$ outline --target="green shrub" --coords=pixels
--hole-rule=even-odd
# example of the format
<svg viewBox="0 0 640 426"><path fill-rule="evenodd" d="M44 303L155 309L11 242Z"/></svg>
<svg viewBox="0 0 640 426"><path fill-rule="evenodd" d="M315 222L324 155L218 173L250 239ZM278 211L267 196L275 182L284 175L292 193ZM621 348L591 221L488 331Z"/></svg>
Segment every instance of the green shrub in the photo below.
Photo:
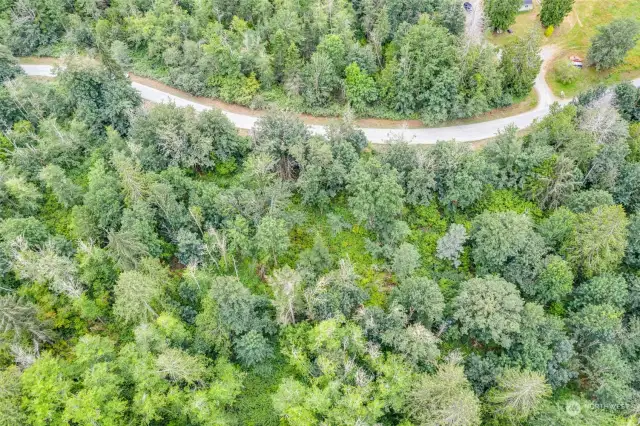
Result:
<svg viewBox="0 0 640 426"><path fill-rule="evenodd" d="M551 37L554 32L554 27L553 25L549 25L546 29L544 33L545 36L547 37Z"/></svg>
<svg viewBox="0 0 640 426"><path fill-rule="evenodd" d="M572 84L579 78L580 70L574 66L570 61L566 60L562 60L557 63L554 67L554 77L556 81L562 84Z"/></svg>

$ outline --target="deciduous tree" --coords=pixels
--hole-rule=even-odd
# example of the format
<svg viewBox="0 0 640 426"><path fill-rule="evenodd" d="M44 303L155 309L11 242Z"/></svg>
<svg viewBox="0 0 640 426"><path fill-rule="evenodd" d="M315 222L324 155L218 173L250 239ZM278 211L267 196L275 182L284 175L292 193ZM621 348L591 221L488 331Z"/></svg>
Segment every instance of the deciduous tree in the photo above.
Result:
<svg viewBox="0 0 640 426"><path fill-rule="evenodd" d="M618 19L605 26L599 28L599 32L592 38L590 47L588 53L588 60L599 70L613 67L622 63L626 55L635 45L640 35L640 27L637 22L631 19Z"/></svg>
<svg viewBox="0 0 640 426"><path fill-rule="evenodd" d="M516 286L501 278L488 276L484 278L475 278L461 283L460 292L453 301L453 318L459 322L460 329L463 334L487 344L497 344L507 349L513 342L514 337L520 330L521 313L524 305Z"/></svg>
<svg viewBox="0 0 640 426"><path fill-rule="evenodd" d="M542 7L540 13L540 20L543 26L547 27L552 26L557 27L572 10L574 0L544 0L542 3Z"/></svg>

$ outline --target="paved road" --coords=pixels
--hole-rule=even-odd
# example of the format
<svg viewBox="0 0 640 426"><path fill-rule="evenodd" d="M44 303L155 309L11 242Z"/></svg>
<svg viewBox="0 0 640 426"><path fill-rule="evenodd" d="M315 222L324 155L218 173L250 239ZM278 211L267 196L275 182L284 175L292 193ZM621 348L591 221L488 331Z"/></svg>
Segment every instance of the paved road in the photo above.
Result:
<svg viewBox="0 0 640 426"><path fill-rule="evenodd" d="M538 95L539 102L535 108L527 112L509 117L473 124L434 128L400 129L362 128L370 143L382 143L395 136L401 136L411 143L418 144L433 144L438 141L445 140L454 140L462 142L468 142L486 139L495 136L497 132L512 124L521 129L527 128L537 119L544 117L549 111L550 106L557 100L546 83L544 76L547 66L552 58L554 51L553 46L544 46L541 52L541 56L544 62L541 72L536 79L534 87ZM172 102L179 106L191 106L199 111L212 108L211 106L200 104L133 81L132 86L139 91L143 99L157 103ZM224 114L240 129L252 129L258 117L240 114L223 110ZM44 76L51 77L55 76L52 65L21 65L29 76ZM314 133L323 134L325 130L323 125L310 125L309 129ZM640 78L633 81L636 86L640 86ZM569 103L567 99L560 103Z"/></svg>

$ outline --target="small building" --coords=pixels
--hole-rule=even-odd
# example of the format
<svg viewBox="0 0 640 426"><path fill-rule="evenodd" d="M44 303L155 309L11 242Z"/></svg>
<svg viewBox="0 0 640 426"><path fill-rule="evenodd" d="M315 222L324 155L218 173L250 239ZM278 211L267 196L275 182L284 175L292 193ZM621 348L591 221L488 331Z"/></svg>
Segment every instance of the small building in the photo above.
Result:
<svg viewBox="0 0 640 426"><path fill-rule="evenodd" d="M533 10L533 0L523 0L523 3L519 10L521 12L523 12Z"/></svg>

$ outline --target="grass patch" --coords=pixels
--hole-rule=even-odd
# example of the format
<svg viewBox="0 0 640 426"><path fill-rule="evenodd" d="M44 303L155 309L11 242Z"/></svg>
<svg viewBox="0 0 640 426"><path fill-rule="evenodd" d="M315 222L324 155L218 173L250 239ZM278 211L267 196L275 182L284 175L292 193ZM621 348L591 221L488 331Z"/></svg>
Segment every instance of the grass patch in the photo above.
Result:
<svg viewBox="0 0 640 426"><path fill-rule="evenodd" d="M552 36L547 39L546 43L555 44L561 48L561 52L555 59L552 68L558 60L567 60L570 55L577 55L585 59L593 36L597 33L598 27L609 23L616 19L627 18L640 20L640 0L607 0L606 5L596 0L576 0L573 10ZM623 64L608 70L598 71L591 67L584 68L576 82L566 85L556 82L551 72L546 79L554 93L558 96L563 90L566 96L573 96L586 89L600 83L613 84L640 76L640 42L627 55Z"/></svg>
<svg viewBox="0 0 640 426"><path fill-rule="evenodd" d="M533 28L537 28L544 44L552 44L559 47L558 54L551 63L547 77L547 82L556 96L560 96L563 91L566 97L572 97L585 90L599 83L613 84L640 76L640 42L628 53L623 64L617 67L599 72L591 67L587 67L580 71L580 75L576 82L569 84L563 84L556 81L553 74L553 68L558 61L567 60L569 56L576 55L585 59L593 36L597 33L597 27L607 24L616 19L625 18L640 20L640 0L608 0L604 2L600 0L576 0L572 11L561 24L556 27L554 32L549 38L543 35L544 30L539 21L540 4L534 4L534 10L529 12L522 12L517 15L515 23L510 27L512 34L505 33L495 34L489 31L486 38L497 46L502 46L517 37L526 35Z"/></svg>

